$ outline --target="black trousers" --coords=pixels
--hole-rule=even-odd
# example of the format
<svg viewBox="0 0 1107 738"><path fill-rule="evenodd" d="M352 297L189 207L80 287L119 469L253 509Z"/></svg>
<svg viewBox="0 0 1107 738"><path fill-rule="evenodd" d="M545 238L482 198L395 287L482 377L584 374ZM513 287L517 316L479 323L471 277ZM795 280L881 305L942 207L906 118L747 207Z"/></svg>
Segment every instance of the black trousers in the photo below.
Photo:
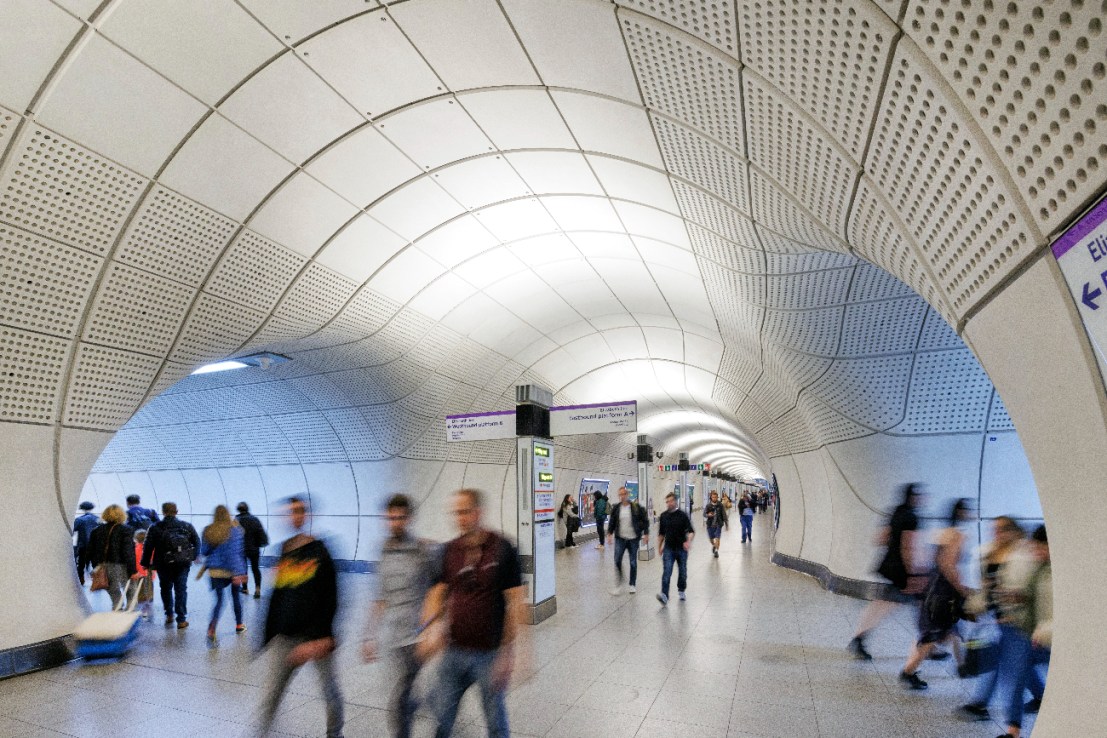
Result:
<svg viewBox="0 0 1107 738"><path fill-rule="evenodd" d="M74 546L74 553L77 572L79 580L82 585L85 583L85 575L91 565L90 558L90 548L87 546Z"/></svg>
<svg viewBox="0 0 1107 738"><path fill-rule="evenodd" d="M260 551L247 551L245 555L253 572L255 584L255 591L260 591L261 584ZM243 589L244 593L248 588L244 585Z"/></svg>

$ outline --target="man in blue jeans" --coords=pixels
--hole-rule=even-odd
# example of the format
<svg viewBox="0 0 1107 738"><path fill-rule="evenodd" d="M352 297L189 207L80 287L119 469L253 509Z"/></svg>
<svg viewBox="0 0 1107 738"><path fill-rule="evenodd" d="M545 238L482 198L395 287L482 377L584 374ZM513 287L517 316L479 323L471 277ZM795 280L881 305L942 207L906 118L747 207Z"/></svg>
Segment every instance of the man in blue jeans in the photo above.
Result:
<svg viewBox="0 0 1107 738"><path fill-rule="evenodd" d="M614 542L615 546L614 553L617 576L616 585L612 591L613 596L621 594L623 577L622 560L624 553L629 553L630 562L629 583L628 591L632 594L636 592L637 563L639 546L643 539L648 543L649 521L645 509L629 499L629 493L626 487L621 487L618 492L620 503L611 511L608 526L608 543Z"/></svg>
<svg viewBox="0 0 1107 738"><path fill-rule="evenodd" d="M191 564L200 552L200 539L194 527L189 522L180 520L177 516L178 510L176 503L166 501L162 506L163 519L149 528L144 546L141 564L143 568L153 568L157 571L167 627L173 626L175 614L177 629L188 628L187 611L187 585Z"/></svg>
<svg viewBox="0 0 1107 738"><path fill-rule="evenodd" d="M428 632L416 649L422 660L445 648L438 670L438 683L432 693L437 701L437 738L451 736L461 698L470 686L478 683L489 737L510 735L504 696L511 678L524 611L521 567L515 547L503 537L481 526L483 495L476 489L463 489L454 494L453 512L460 535L446 544L440 569L425 601L421 628Z"/></svg>
<svg viewBox="0 0 1107 738"><path fill-rule="evenodd" d="M658 546L662 553L663 569L661 591L656 598L665 606L669 599L669 588L674 562L678 569L678 577L677 588L680 601L686 600L687 572L687 557L695 534L689 516L682 510L678 509L676 495L670 492L666 497L667 510L659 517Z"/></svg>
<svg viewBox="0 0 1107 738"><path fill-rule="evenodd" d="M739 515L741 524L742 536L741 541L744 543L748 541L752 543L752 527L754 512L754 502L748 491L738 502Z"/></svg>

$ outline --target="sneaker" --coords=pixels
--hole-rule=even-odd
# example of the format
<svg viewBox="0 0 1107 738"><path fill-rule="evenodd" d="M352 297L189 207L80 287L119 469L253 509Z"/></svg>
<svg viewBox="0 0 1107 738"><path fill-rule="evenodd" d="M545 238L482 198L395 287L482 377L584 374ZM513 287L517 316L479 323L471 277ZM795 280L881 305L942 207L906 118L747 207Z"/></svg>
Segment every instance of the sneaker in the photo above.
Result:
<svg viewBox="0 0 1107 738"><path fill-rule="evenodd" d="M659 592L656 596L657 600L663 605L667 605L669 600L668 595Z"/></svg>
<svg viewBox="0 0 1107 738"><path fill-rule="evenodd" d="M899 681L911 690L924 690L928 688L928 683L918 677L917 672L911 674L901 671L899 675Z"/></svg>
<svg viewBox="0 0 1107 738"><path fill-rule="evenodd" d="M682 591L678 592L679 601L685 601L686 599L686 595L684 591Z"/></svg>
<svg viewBox="0 0 1107 738"><path fill-rule="evenodd" d="M261 599L262 596L260 590L255 590L253 597L255 599Z"/></svg>
<svg viewBox="0 0 1107 738"><path fill-rule="evenodd" d="M944 651L938 651L936 650L931 652L928 656L928 660L937 661L943 661L948 660L951 656L950 652Z"/></svg>
<svg viewBox="0 0 1107 738"><path fill-rule="evenodd" d="M236 634L242 634L247 631L247 627L243 624L237 624L235 630Z"/></svg>
<svg viewBox="0 0 1107 738"><path fill-rule="evenodd" d="M970 703L958 707L955 711L955 716L962 720L969 721L986 721L990 720L990 713L985 705Z"/></svg>
<svg viewBox="0 0 1107 738"><path fill-rule="evenodd" d="M1030 714L1035 714L1040 711L1041 703L1041 699L1035 698L1024 704L1024 712Z"/></svg>
<svg viewBox="0 0 1107 738"><path fill-rule="evenodd" d="M847 648L850 653L852 653L857 660L861 660L868 661L873 659L873 656L865 649L862 637L858 636L851 640Z"/></svg>
<svg viewBox="0 0 1107 738"><path fill-rule="evenodd" d="M189 624L187 620L183 621L181 621L177 623L177 630L181 630L185 629L189 627Z"/></svg>
<svg viewBox="0 0 1107 738"><path fill-rule="evenodd" d="M713 550L713 556L716 558L720 557L719 556L718 549L716 548L714 549Z"/></svg>
<svg viewBox="0 0 1107 738"><path fill-rule="evenodd" d="M631 595L636 593L636 587L635 585L631 585L630 587L629 585L628 591Z"/></svg>
<svg viewBox="0 0 1107 738"><path fill-rule="evenodd" d="M165 620L165 627L169 627L173 626L175 621L173 616L167 616Z"/></svg>
<svg viewBox="0 0 1107 738"><path fill-rule="evenodd" d="M216 632L214 626L208 628L207 637L209 641L214 643L216 640Z"/></svg>

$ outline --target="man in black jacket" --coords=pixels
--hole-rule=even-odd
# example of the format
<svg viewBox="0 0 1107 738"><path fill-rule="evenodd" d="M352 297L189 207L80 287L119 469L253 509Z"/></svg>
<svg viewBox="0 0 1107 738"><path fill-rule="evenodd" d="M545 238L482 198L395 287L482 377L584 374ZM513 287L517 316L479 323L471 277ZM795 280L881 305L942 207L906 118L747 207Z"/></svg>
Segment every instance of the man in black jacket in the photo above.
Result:
<svg viewBox="0 0 1107 738"><path fill-rule="evenodd" d="M90 536L92 532L101 522L98 516L91 512L95 507L94 503L87 501L82 501L79 506L83 513L74 520L73 530L76 535L76 541L74 545L74 550L78 576L81 585L85 585L85 575L90 566L91 559L89 545Z"/></svg>
<svg viewBox="0 0 1107 738"><path fill-rule="evenodd" d="M645 509L629 499L629 493L626 487L621 487L618 493L621 502L611 511L608 526L608 543L614 541L615 547L614 551L617 576L616 586L612 591L613 596L621 594L623 577L622 560L624 552L628 552L630 556L629 592L633 594L636 590L637 563L639 546L644 539L648 545L649 529L649 522Z"/></svg>
<svg viewBox="0 0 1107 738"><path fill-rule="evenodd" d="M260 734L267 736L284 692L296 669L312 660L316 663L326 704L326 735L330 738L340 738L344 721L342 699L336 677L333 655L335 644L333 625L338 601L336 568L324 542L305 533L308 516L307 501L297 497L287 499L287 517L295 534L282 544L266 620L265 643L274 647L273 671L263 703Z"/></svg>
<svg viewBox="0 0 1107 738"><path fill-rule="evenodd" d="M674 562L678 569L678 580L677 584L679 599L684 602L687 582L687 557L695 534L689 516L682 510L678 509L676 495L670 492L666 497L667 510L659 516L658 544L662 554L663 568L661 591L656 598L665 606L669 600L669 588Z"/></svg>
<svg viewBox="0 0 1107 738"><path fill-rule="evenodd" d="M725 506L720 502L718 492L712 491L710 495L710 502L704 509L704 519L709 539L711 540L713 556L717 559L722 529L725 525L729 529L728 519Z"/></svg>
<svg viewBox="0 0 1107 738"><path fill-rule="evenodd" d="M165 502L162 506L163 519L149 528L144 546L141 564L143 568L153 567L157 571L167 627L173 625L175 612L178 629L188 628L187 611L187 587L190 568L200 551L200 540L195 528L189 523L177 518L178 508L174 502Z"/></svg>
<svg viewBox="0 0 1107 738"><path fill-rule="evenodd" d="M261 591L260 550L269 544L268 536L259 519L255 516L250 514L248 504L244 501L237 504L238 514L236 518L245 535L244 543L245 555L251 566L255 582L254 599L260 599ZM243 585L242 590L243 594L248 594L248 585Z"/></svg>

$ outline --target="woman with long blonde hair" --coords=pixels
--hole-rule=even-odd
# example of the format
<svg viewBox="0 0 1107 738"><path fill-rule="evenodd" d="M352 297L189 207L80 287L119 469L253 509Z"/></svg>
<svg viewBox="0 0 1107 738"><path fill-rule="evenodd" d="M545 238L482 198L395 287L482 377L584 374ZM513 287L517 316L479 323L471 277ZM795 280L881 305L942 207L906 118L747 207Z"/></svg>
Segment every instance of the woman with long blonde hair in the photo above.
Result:
<svg viewBox="0 0 1107 738"><path fill-rule="evenodd" d="M209 575L212 589L216 596L207 634L213 646L216 642L216 626L223 607L223 592L229 585L236 624L236 633L241 634L247 630L243 622L240 588L246 582L247 568L244 531L231 516L226 506L220 505L215 508L212 523L203 530L201 552L205 559L205 569Z"/></svg>
<svg viewBox="0 0 1107 738"><path fill-rule="evenodd" d="M119 604L129 578L136 576L137 570L132 539L133 531L126 523L126 513L117 503L104 508L101 517L104 523L93 530L90 536L89 545L90 562L94 568L93 575L94 583L104 575L97 575L96 570L102 568L106 574L106 588L111 599L113 608Z"/></svg>

